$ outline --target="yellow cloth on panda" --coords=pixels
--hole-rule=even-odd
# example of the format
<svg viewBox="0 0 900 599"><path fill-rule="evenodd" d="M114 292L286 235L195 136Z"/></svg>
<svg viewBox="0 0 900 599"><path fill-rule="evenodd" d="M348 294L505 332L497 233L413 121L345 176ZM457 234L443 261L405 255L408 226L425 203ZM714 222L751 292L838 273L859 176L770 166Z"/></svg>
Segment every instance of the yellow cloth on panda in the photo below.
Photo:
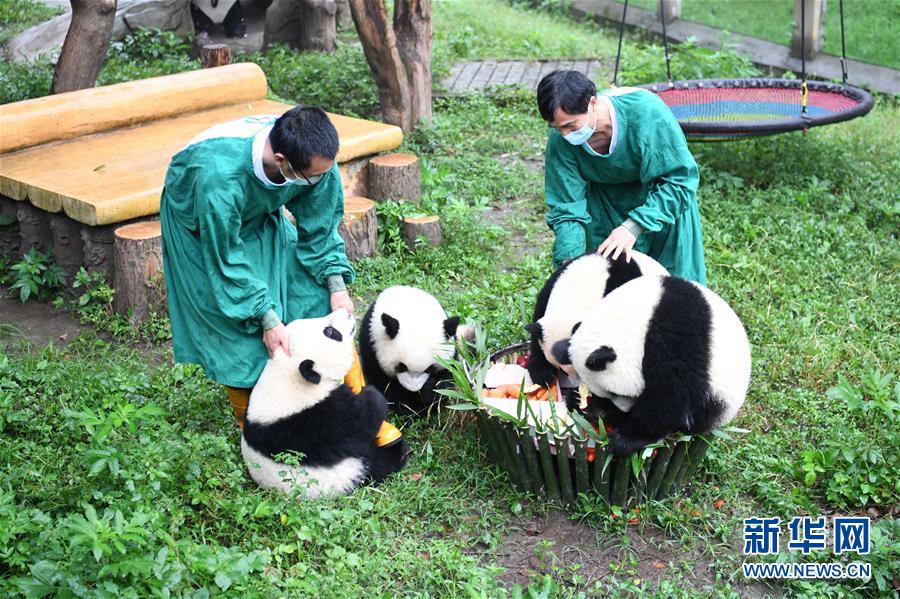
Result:
<svg viewBox="0 0 900 599"><path fill-rule="evenodd" d="M344 379L344 383L353 390L356 394L360 393L365 383L358 354L355 350L353 364ZM402 437L402 433L393 425L386 421L384 421L376 436L375 442L377 447L381 447L389 445L397 441Z"/></svg>

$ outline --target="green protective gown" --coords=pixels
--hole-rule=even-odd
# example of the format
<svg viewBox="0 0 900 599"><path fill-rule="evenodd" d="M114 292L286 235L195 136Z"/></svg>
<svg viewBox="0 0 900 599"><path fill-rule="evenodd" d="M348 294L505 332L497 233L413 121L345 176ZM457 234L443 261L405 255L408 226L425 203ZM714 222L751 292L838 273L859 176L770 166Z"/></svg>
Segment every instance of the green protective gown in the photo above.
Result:
<svg viewBox="0 0 900 599"><path fill-rule="evenodd" d="M554 268L564 261L596 249L613 230L629 218L644 229L633 248L654 257L673 274L705 285L706 280L700 220L696 195L699 179L698 167L688 148L684 135L669 108L654 93L633 88L620 88L602 93L611 103L614 115L613 143L609 154L593 156L582 147L569 144L559 132L551 130L546 148L545 163L545 192L548 209L546 221L555 234L553 254Z"/></svg>
<svg viewBox="0 0 900 599"><path fill-rule="evenodd" d="M176 361L201 364L212 380L232 387L254 387L269 355L262 339L261 319L273 310L282 321L323 316L330 312L330 293L325 279L338 274L348 285L355 277L337 229L343 215L343 188L337 165L313 186L271 183L262 169L262 147L276 117L249 117L214 127L199 136L173 157L167 172L160 206L165 280ZM296 217L296 228L282 212L283 205Z"/></svg>

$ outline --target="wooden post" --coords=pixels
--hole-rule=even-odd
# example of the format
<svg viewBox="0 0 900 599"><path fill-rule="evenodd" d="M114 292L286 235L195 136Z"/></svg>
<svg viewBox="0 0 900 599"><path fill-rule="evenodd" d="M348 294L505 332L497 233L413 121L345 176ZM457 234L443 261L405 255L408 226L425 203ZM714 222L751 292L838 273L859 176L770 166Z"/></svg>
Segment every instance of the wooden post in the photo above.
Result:
<svg viewBox="0 0 900 599"><path fill-rule="evenodd" d="M681 17L682 4L682 0L660 0L660 4L658 11L662 10L662 16L667 24Z"/></svg>
<svg viewBox="0 0 900 599"><path fill-rule="evenodd" d="M801 58L801 37L805 37L804 43L806 56L806 60L812 60L820 53L823 47L823 37L825 20L826 0L795 0L794 15L795 25L792 38L791 56L795 58ZM805 3L805 31L801 31L801 3Z"/></svg>
<svg viewBox="0 0 900 599"><path fill-rule="evenodd" d="M130 322L135 323L146 319L152 311L160 312L165 310L165 286L162 274L162 255L161 226L159 221L145 221L118 227L115 231L115 295L114 308L117 313L126 314L131 310Z"/></svg>
<svg viewBox="0 0 900 599"><path fill-rule="evenodd" d="M53 254L55 263L62 269L67 284L71 284L82 265L83 257L83 247L80 234L81 224L69 217L64 212L50 214L49 222L53 238Z"/></svg>
<svg viewBox="0 0 900 599"><path fill-rule="evenodd" d="M377 219L375 207L375 203L370 199L358 196L347 196L344 203L344 217L338 230L345 243L346 253L349 259L354 260L364 256L371 256L375 254L377 243Z"/></svg>
<svg viewBox="0 0 900 599"><path fill-rule="evenodd" d="M119 225L94 226L82 225L81 230L83 265L89 274L97 272L102 273L109 283L113 283L115 255L114 230Z"/></svg>
<svg viewBox="0 0 900 599"><path fill-rule="evenodd" d="M17 261L20 257L21 241L19 234L17 218L17 207L18 201L12 199L4 196L0 196L0 259L5 259L13 261Z"/></svg>
<svg viewBox="0 0 900 599"><path fill-rule="evenodd" d="M367 194L374 200L401 199L416 203L420 202L421 192L421 180L418 158L412 154L398 153L392 153L374 157L369 161L368 168Z"/></svg>
<svg viewBox="0 0 900 599"><path fill-rule="evenodd" d="M202 45L200 52L201 64L205 68L227 65L231 63L231 54L230 47L226 44L211 44Z"/></svg>
<svg viewBox="0 0 900 599"><path fill-rule="evenodd" d="M416 241L420 238L424 238L429 246L440 246L442 239L439 216L426 216L424 217L407 217L402 220L402 233L405 242L410 249L415 249L416 245Z"/></svg>
<svg viewBox="0 0 900 599"><path fill-rule="evenodd" d="M20 250L22 255L26 254L33 248L42 253L48 254L52 246L52 235L49 225L49 216L47 212L34 206L29 201L18 201L16 209L21 243Z"/></svg>

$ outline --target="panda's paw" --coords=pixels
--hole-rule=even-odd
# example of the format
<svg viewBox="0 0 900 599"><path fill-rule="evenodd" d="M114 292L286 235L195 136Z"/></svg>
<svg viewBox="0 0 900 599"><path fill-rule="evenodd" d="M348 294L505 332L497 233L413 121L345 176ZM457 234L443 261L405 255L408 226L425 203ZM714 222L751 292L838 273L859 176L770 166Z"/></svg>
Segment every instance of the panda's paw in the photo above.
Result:
<svg viewBox="0 0 900 599"><path fill-rule="evenodd" d="M632 453L646 445L640 440L624 436L617 430L609 434L608 439L607 451L617 455L626 455Z"/></svg>

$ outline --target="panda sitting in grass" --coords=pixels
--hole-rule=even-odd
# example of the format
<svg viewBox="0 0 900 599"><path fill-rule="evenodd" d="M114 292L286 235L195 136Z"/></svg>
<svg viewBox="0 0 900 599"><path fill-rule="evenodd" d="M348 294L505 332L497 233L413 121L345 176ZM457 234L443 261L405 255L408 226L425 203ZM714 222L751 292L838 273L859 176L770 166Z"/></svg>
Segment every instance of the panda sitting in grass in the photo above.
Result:
<svg viewBox="0 0 900 599"><path fill-rule="evenodd" d="M241 442L241 452L253 479L263 488L273 488L289 494L296 487L302 496L312 499L350 493L359 485L368 483L377 484L402 467L410 450L402 438L388 446L376 447L376 436L387 414L387 404L383 394L368 385L358 395L342 382L353 364L355 320L346 310L341 309L323 318L295 320L286 326L290 339L291 357L279 349L267 363L251 395ZM287 464L278 461L277 456L292 453L300 454L296 463Z"/></svg>
<svg viewBox="0 0 900 599"><path fill-rule="evenodd" d="M616 427L609 437L609 451L618 454L630 453L675 432L706 433L729 422L737 413L747 394L751 370L751 349L743 326L735 312L722 298L703 286L677 277L643 276L627 282L602 299L583 321L570 338L559 342L553 348L554 355L567 373L582 382L600 404L605 423Z"/></svg>

